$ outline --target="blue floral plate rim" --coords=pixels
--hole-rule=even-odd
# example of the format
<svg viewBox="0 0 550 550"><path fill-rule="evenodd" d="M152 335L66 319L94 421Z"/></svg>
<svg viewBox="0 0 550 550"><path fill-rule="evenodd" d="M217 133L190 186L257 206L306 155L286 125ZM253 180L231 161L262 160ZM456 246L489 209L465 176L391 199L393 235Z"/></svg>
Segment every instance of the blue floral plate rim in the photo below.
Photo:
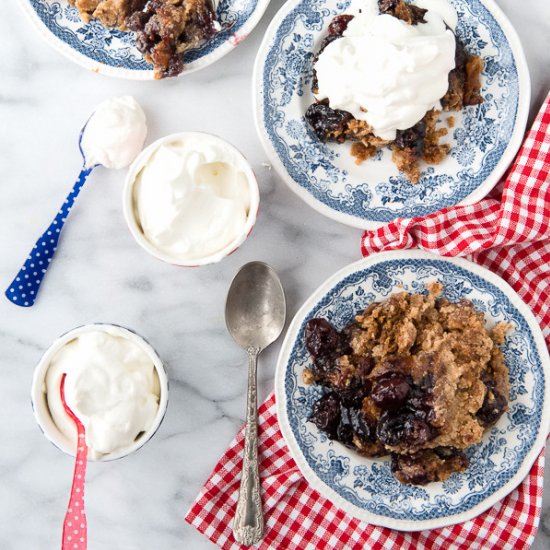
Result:
<svg viewBox="0 0 550 550"><path fill-rule="evenodd" d="M108 53L99 50L100 55L95 57L97 46L93 45L88 49L71 45L68 40L56 35L50 28L52 22L43 20L33 5L36 0L17 0L23 11L33 26L47 43L67 58L79 65L93 72L107 76L130 80L155 80L152 66L146 63L135 47L130 47L134 51L126 58L131 60L127 67L122 66L125 62L122 58L119 65L102 62L99 58L109 57ZM271 0L247 0L249 4L249 8L246 13L233 13L231 18L242 19L235 32L222 31L224 38L220 40L213 39L197 50L191 51L191 59L186 62L184 71L178 76L187 75L210 65L223 57L244 41L257 25L263 16ZM58 3L68 4L67 0L54 0ZM84 27L90 26L93 22L80 24ZM114 32L121 34L119 30Z"/></svg>
<svg viewBox="0 0 550 550"><path fill-rule="evenodd" d="M466 195L454 197L450 193L441 201L419 205L415 208L403 208L392 215L390 207L384 216L373 215L369 212L357 214L357 205L364 198L357 189L359 200L347 192L344 199L335 192L316 189L303 181L308 178L295 166L290 167L287 151L282 158L276 148L287 150L291 147L284 135L276 146L272 140L273 130L270 126L277 117L271 113L266 122L264 107L269 103L266 99L267 59L283 27L288 31L291 14L297 19L306 17L298 10L312 0L288 0L279 10L268 27L255 60L252 82L253 109L256 129L269 160L289 188L310 206L321 214L346 225L366 230L374 230L397 218L412 218L432 213L446 207L472 204L482 199L498 182L514 159L522 143L529 113L531 86L528 66L521 42L512 24L494 0L476 0L489 14L498 25L511 52L517 69L518 90L517 95L517 106L511 133L498 162L488 170L488 165L484 164L478 169L477 178L482 181ZM352 0L313 0L320 12L331 1L330 7L336 7L336 13L343 13ZM310 29L317 39L323 32L316 18ZM457 175L453 177L446 172L442 176L454 181L455 186L462 181ZM467 4L467 0L451 0L455 3ZM365 183L365 175L360 188L375 182ZM312 172L317 168L311 165L306 172ZM355 187L344 177L347 187ZM346 174L346 169L339 171L339 175ZM332 200L335 194L337 201ZM325 147L320 147L321 152Z"/></svg>
<svg viewBox="0 0 550 550"><path fill-rule="evenodd" d="M512 492L524 479L544 446L550 427L550 355L537 321L529 308L505 281L487 269L462 258L448 258L418 250L409 250L378 253L353 263L341 269L320 285L309 297L295 315L288 328L278 358L275 377L276 412L283 436L298 467L312 488L347 513L371 524L404 531L417 531L438 528L463 522L475 518ZM534 347L534 353L540 359L539 368L546 383L542 389L543 397L539 407L541 414L535 438L516 470L500 488L463 512L445 515L436 518L424 519L413 518L397 519L373 513L355 504L334 490L311 468L295 436L288 413L289 405L287 401L287 371L292 368L289 361L294 348L301 337L299 331L313 309L328 298L338 285L351 276L388 262L400 261L407 265L411 260L426 265L442 262L442 266L468 273L474 278L479 279L493 287L507 299L525 321ZM366 459L350 452L357 460L356 464L351 458L352 467L365 461L374 464L380 461Z"/></svg>

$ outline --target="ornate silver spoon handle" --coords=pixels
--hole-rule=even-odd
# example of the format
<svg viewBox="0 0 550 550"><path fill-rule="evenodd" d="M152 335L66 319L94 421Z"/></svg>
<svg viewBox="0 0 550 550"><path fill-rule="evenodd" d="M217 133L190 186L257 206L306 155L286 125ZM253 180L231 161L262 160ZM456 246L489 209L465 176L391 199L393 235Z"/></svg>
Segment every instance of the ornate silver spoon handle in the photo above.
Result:
<svg viewBox="0 0 550 550"><path fill-rule="evenodd" d="M233 526L233 533L236 541L244 545L251 545L260 541L263 535L264 525L263 512L261 498L257 448L258 443L257 426L258 421L257 414L257 362L260 349L253 347L247 348L248 356L248 377L247 412L245 434L245 442L241 482L238 501Z"/></svg>

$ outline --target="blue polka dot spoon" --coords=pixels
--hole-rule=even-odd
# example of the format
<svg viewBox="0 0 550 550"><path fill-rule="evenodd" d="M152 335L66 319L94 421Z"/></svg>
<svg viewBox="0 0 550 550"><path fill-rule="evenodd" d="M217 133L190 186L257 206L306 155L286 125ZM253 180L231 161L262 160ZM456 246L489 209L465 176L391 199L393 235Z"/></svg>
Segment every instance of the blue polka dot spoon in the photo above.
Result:
<svg viewBox="0 0 550 550"><path fill-rule="evenodd" d="M59 237L68 216L88 176L99 164L88 166L82 147L82 139L87 123L86 123L80 132L79 141L79 147L83 160L83 166L77 180L51 224L36 242L29 254L24 264L4 294L14 304L24 307L29 307L33 305L48 267L57 249Z"/></svg>

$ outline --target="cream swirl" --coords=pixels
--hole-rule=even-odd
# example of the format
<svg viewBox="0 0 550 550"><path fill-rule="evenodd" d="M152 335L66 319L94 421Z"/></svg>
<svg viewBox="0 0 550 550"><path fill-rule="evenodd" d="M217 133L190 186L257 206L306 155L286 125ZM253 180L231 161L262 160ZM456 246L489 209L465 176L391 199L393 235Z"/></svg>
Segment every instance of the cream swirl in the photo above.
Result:
<svg viewBox="0 0 550 550"><path fill-rule="evenodd" d="M250 207L249 183L245 171L246 161L234 148L219 138L206 134L193 133L163 144L151 154L138 175L133 190L134 212L145 238L168 258L176 262L198 260L222 251L243 233Z"/></svg>

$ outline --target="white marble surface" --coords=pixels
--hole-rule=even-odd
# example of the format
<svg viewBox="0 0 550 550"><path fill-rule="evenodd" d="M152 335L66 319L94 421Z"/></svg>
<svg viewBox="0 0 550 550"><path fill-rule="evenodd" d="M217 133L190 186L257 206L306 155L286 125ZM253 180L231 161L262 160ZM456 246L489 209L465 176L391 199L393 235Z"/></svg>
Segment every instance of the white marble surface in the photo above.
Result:
<svg viewBox="0 0 550 550"><path fill-rule="evenodd" d="M298 200L275 174L262 165L267 159L257 139L251 112L250 85L253 60L265 28L282 2L274 0L257 28L247 41L215 65L189 76L161 82L128 82L95 75L71 63L43 42L13 1L3 2L0 23L0 179L2 187L0 226L0 288L8 285L40 232L46 227L79 171L80 163L76 142L79 129L96 103L111 95L132 93L141 103L149 116L149 142L174 131L207 130L229 139L248 156L259 177L262 202L258 225L242 249L219 265L196 269L175 269L148 256L135 244L124 223L121 210L121 191L125 173L96 170L82 194L35 306L28 311L0 298L0 364L2 375L0 410L0 548L10 550L59 549L60 536L72 472L73 461L48 443L37 428L30 408L29 393L33 368L52 339L74 326L98 320L123 324L145 335L165 359L172 386L168 413L157 435L137 454L113 463L89 465L87 493L90 550L206 549L214 547L182 520L185 512L243 420L245 407L245 357L226 333L222 307L230 279L242 264L253 259L268 261L280 274L288 296L290 317L304 300L332 272L360 257L359 244L360 232L325 219ZM514 23L524 44L533 80L533 105L538 107L550 85L550 2L502 0L498 2ZM273 345L262 357L259 374L262 400L271 389L278 346ZM550 548L550 497L546 493L541 528L533 548Z"/></svg>

